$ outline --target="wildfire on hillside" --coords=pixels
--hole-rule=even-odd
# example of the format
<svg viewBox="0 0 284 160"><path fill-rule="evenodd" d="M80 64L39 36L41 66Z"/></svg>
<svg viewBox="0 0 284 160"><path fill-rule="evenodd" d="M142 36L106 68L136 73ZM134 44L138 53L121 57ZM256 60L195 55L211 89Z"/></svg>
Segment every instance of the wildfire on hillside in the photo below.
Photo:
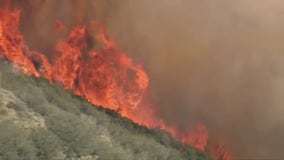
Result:
<svg viewBox="0 0 284 160"><path fill-rule="evenodd" d="M154 107L144 102L144 98L147 93L149 82L149 78L142 64L137 64L123 52L116 42L109 39L107 35L105 26L93 21L86 25L81 23L73 27L68 36L58 42L54 47L54 52L50 58L39 52L31 50L24 40L24 36L20 31L19 27L20 23L20 10L11 10L9 6L5 6L0 11L0 58L5 58L12 62L15 68L22 70L25 74L48 79L51 83L58 82L62 84L65 89L70 90L74 93L87 99L90 103L104 107L113 110L136 123L151 128L159 128L167 131L172 134L174 138L184 143L192 145L201 150L205 150L207 146L208 132L206 126L201 123L196 125L196 128L190 128L186 131L179 131L178 126L168 125L158 115ZM216 158L229 160L232 158L223 147L217 147L218 154ZM65 26L59 22L55 22L58 31L64 30Z"/></svg>

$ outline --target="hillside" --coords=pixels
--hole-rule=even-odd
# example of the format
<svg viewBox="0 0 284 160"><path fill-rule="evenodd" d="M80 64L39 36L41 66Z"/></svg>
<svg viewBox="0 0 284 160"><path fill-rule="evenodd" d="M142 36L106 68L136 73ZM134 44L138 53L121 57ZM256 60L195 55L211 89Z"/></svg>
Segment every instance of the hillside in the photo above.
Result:
<svg viewBox="0 0 284 160"><path fill-rule="evenodd" d="M68 91L64 91L59 83L51 85L47 80L40 78L26 76L19 71L15 70L8 61L2 60L0 64L1 79L0 100L0 160L13 159L13 160L22 159L30 160L35 159L60 159L109 160L113 159L132 160L150 160L176 159L180 160L187 159L193 160L196 159L201 160L210 159L204 153L189 146L183 145L176 141L167 133L158 129L152 130L139 126L111 111L96 107L92 105L82 98L75 95Z"/></svg>

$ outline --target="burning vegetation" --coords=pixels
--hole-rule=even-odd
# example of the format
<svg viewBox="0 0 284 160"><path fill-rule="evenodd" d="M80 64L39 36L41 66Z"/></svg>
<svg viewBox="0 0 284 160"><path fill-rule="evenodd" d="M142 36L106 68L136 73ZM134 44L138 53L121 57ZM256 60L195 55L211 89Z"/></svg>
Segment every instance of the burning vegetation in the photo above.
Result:
<svg viewBox="0 0 284 160"><path fill-rule="evenodd" d="M0 90L0 159L7 160L19 160L26 159L30 160L45 159L49 159L68 160L72 159L87 160L108 160L112 159L127 160L139 159L143 160L154 159L171 159L186 160L191 159L210 160L209 156L205 155L205 153L190 146L182 144L171 137L169 133L163 131L158 129L149 129L145 127L137 125L130 120L122 117L114 111L100 107L92 105L82 98L71 93L70 91L64 90L60 84L51 84L45 79L25 75L20 71L14 69L11 63L6 60L0 60L0 70L3 74L2 87ZM183 148L182 152L179 151Z"/></svg>
<svg viewBox="0 0 284 160"><path fill-rule="evenodd" d="M13 10L7 5L0 8L0 57L9 60L18 69L31 76L47 78L50 83L60 83L65 89L73 92L73 93L86 99L91 103L95 105L110 109L129 119L135 123L150 128L157 128L165 130L172 134L173 137L183 143L191 145L201 150L205 150L207 146L208 132L206 127L203 123L197 124L196 128L189 128L186 130L180 131L178 126L172 125L168 125L160 118L152 104L147 104L145 100L149 83L149 79L147 74L144 69L142 64L137 64L123 52L116 42L112 41L107 35L105 26L93 21L89 24L85 25L80 23L72 28L68 36L59 40L53 49L54 53L50 57L44 56L47 54L31 50L25 42L24 37L19 30L21 10ZM230 160L231 158L223 147L217 149L222 153L218 153L216 158ZM60 33L66 27L59 22L55 22L57 28Z"/></svg>

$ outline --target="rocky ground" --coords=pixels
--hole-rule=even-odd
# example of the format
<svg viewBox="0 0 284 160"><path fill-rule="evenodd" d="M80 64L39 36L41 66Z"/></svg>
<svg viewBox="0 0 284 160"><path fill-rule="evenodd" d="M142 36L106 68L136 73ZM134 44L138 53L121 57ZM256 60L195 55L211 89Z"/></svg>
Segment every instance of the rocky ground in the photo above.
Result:
<svg viewBox="0 0 284 160"><path fill-rule="evenodd" d="M181 160L185 159L196 160L201 160L210 159L204 153L189 146L183 145L176 141L167 133L158 129L152 130L139 126L111 111L96 107L90 104L82 98L75 95L68 91L64 91L59 84L55 84L51 85L47 80L39 78L26 76L19 71L13 68L9 61L0 60L0 71L2 75L1 81L0 98L0 160L12 160L55 159L61 160L66 159L91 160L157 160Z"/></svg>

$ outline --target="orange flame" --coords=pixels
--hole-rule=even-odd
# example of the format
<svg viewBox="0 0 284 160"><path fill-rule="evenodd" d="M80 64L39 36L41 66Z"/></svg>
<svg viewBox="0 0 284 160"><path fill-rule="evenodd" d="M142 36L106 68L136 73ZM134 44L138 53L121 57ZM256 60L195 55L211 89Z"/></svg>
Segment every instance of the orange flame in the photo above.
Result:
<svg viewBox="0 0 284 160"><path fill-rule="evenodd" d="M224 143L219 143L221 144L218 144L215 148L213 152L213 158L216 160L231 160L233 159L231 155L225 147Z"/></svg>
<svg viewBox="0 0 284 160"><path fill-rule="evenodd" d="M22 70L25 74L34 76L47 78L51 82L57 81L63 84L64 88L71 90L76 94L86 98L91 103L111 109L132 120L133 122L153 128L160 128L168 131L177 139L184 143L190 144L199 149L204 150L207 144L208 135L206 126L202 124L198 125L196 129L185 132L179 133L175 126L167 126L162 119L157 116L154 107L148 105L144 105L142 101L148 87L149 79L141 64L134 64L131 58L127 57L116 43L108 38L104 26L93 23L93 29L100 34L94 36L90 35L86 26L78 26L74 27L70 34L65 40L59 41L55 47L55 54L51 64L45 55L38 52L31 51L24 41L23 35L19 32L19 23L20 11L10 11L7 6L5 9L0 9L0 58L5 58L12 62L16 68ZM89 45L92 40L96 41L99 45L94 47Z"/></svg>

